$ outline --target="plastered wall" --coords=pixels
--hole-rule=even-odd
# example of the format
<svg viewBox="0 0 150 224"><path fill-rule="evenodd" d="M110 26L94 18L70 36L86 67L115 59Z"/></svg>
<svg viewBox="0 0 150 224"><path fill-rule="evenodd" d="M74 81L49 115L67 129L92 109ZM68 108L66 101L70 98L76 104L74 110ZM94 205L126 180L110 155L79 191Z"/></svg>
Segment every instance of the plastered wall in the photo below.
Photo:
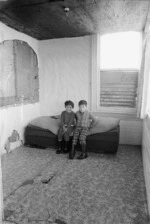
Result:
<svg viewBox="0 0 150 224"><path fill-rule="evenodd" d="M0 108L0 153L5 153L4 146L7 139L11 134L14 128L15 129L19 132L19 133L22 139L23 137L23 133L25 125L32 119L40 115L40 110L39 103L35 103L37 104L30 104L19 106L11 106L3 108ZM10 28L2 23L0 23L0 42L4 41L5 40L11 40L16 39L25 41L31 46L38 56L38 41L26 35L16 31L15 30Z"/></svg>
<svg viewBox="0 0 150 224"><path fill-rule="evenodd" d="M91 57L90 50L91 46L90 37L87 37L59 39L43 41L39 41L40 68L40 106L42 115L48 115L59 114L64 108L64 101L68 100L72 100L75 104L75 110L77 110L77 104L79 100L84 99L89 101L89 85L91 62Z"/></svg>

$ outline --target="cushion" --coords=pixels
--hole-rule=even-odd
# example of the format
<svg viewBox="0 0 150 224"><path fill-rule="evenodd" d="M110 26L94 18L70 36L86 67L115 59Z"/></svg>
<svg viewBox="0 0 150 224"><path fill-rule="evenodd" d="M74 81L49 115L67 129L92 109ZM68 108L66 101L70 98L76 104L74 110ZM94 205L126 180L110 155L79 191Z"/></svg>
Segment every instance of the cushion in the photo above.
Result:
<svg viewBox="0 0 150 224"><path fill-rule="evenodd" d="M57 135L58 130L60 125L60 119L55 119L48 116L43 116L36 118L30 122L31 125L39 127L45 129L50 130L53 134Z"/></svg>
<svg viewBox="0 0 150 224"><path fill-rule="evenodd" d="M96 125L89 130L89 135L99 133L105 132L111 130L115 128L119 125L120 120L116 118L106 117L100 117L96 119L98 120L97 121Z"/></svg>

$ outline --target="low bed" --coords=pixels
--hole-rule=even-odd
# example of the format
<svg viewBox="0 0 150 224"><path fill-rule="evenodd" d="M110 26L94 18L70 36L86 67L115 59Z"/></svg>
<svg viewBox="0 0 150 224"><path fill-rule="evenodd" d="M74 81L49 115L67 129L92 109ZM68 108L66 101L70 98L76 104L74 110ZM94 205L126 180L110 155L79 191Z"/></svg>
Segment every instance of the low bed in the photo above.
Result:
<svg viewBox="0 0 150 224"><path fill-rule="evenodd" d="M87 138L87 150L91 152L107 152L116 153L118 149L119 141L119 131L120 133L119 123L116 123L114 128L111 124L112 129L108 130L105 127L105 131L98 133L90 133L90 134ZM25 136L25 145L29 145L35 147L39 147L43 148L50 147L56 148L58 147L57 136L56 131L46 128L48 127L44 128L43 122L42 125L37 124L37 122L30 122L25 129L24 138ZM44 116L43 121L45 121L45 117ZM51 126L51 124L48 124L48 121L47 125ZM77 148L78 150L79 148L79 144ZM72 136L71 139L72 141Z"/></svg>

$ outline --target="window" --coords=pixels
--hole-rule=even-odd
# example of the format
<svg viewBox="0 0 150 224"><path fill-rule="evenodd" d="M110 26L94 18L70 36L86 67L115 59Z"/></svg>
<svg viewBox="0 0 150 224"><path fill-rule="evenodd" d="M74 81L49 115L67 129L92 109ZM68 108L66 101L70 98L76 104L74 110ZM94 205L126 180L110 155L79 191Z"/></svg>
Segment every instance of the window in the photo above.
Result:
<svg viewBox="0 0 150 224"><path fill-rule="evenodd" d="M140 70L141 52L142 42L141 33L137 32L122 32L124 33L119 33L103 35L100 38L100 68L103 70L111 70L115 69L116 70L120 69L125 70L125 69L136 70Z"/></svg>
<svg viewBox="0 0 150 224"><path fill-rule="evenodd" d="M17 40L12 40L14 41L9 40L11 41L5 41L0 44L0 107L17 104L18 105L24 103L33 103L39 101L39 87L38 68L38 64L37 57L35 53L31 47L25 42Z"/></svg>
<svg viewBox="0 0 150 224"><path fill-rule="evenodd" d="M142 37L141 33L137 32L125 32L123 33L119 33L103 35L99 38L100 43L99 47L100 51L99 55L100 63L100 67L98 82L98 90L97 109L108 111L112 111L117 112L117 111L128 112L136 112L137 102L137 97L138 79L140 66L142 45Z"/></svg>

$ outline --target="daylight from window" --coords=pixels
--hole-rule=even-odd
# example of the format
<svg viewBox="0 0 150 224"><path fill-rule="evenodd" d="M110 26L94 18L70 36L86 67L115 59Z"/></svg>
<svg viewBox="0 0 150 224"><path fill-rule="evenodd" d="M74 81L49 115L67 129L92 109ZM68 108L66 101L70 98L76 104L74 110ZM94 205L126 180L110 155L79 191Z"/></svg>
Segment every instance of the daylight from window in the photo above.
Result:
<svg viewBox="0 0 150 224"><path fill-rule="evenodd" d="M123 32L119 33L102 35L100 39L100 66L101 70L109 69L140 69L141 56L142 42L142 33L138 32Z"/></svg>

